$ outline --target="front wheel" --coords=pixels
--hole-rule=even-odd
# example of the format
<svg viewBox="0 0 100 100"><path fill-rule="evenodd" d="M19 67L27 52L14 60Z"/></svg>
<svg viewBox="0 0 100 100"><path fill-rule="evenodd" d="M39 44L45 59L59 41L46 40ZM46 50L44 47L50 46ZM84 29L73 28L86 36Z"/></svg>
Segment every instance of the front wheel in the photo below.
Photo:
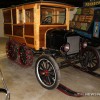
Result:
<svg viewBox="0 0 100 100"><path fill-rule="evenodd" d="M49 89L53 89L57 88L58 84L59 86L60 77L60 73L58 65L52 57L48 55L41 55L37 60L35 66L35 70L36 76L40 84L45 88L51 90Z"/></svg>
<svg viewBox="0 0 100 100"><path fill-rule="evenodd" d="M100 54L99 53L95 48L91 47L86 47L88 48L85 48L81 54L81 58L80 62L82 66L83 69L87 71L94 71L99 68L100 64Z"/></svg>

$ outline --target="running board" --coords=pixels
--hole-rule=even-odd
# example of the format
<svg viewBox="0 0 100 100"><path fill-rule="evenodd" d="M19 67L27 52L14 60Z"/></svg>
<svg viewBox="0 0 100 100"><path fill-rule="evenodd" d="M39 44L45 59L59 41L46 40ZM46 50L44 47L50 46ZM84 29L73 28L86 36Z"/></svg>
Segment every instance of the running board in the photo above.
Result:
<svg viewBox="0 0 100 100"><path fill-rule="evenodd" d="M84 93L78 92L76 92L72 90L61 84L59 84L59 86L57 88L58 90L65 94L69 96L78 97L83 97L84 95Z"/></svg>

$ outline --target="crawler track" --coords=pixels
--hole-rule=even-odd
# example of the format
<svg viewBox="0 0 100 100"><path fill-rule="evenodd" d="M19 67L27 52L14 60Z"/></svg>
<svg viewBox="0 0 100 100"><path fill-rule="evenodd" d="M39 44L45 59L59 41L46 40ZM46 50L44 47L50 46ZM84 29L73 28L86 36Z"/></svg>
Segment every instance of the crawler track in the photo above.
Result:
<svg viewBox="0 0 100 100"><path fill-rule="evenodd" d="M17 42L13 40L8 40L6 44L6 49L7 57L11 60L19 64L23 67L25 68L30 67L33 63L33 54L31 48L27 47L26 45L20 44Z"/></svg>

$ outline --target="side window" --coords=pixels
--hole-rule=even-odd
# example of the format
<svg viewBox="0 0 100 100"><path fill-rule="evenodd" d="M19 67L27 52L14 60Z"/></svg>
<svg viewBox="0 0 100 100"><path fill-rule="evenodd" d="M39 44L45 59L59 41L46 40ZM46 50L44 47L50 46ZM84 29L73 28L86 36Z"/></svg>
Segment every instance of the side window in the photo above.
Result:
<svg viewBox="0 0 100 100"><path fill-rule="evenodd" d="M22 23L23 21L23 15L22 10L19 10L19 23Z"/></svg>
<svg viewBox="0 0 100 100"><path fill-rule="evenodd" d="M65 24L66 16L66 10L64 8L50 7L41 7L41 23L44 24L50 24L48 25L52 24L56 24L54 25L62 24L60 25Z"/></svg>
<svg viewBox="0 0 100 100"><path fill-rule="evenodd" d="M30 23L34 22L34 14L33 16L34 12L33 8L29 9L25 9L25 23Z"/></svg>
<svg viewBox="0 0 100 100"><path fill-rule="evenodd" d="M20 24L24 22L24 17L23 12L24 12L22 8L18 9L17 10L17 24L19 24L20 22Z"/></svg>
<svg viewBox="0 0 100 100"><path fill-rule="evenodd" d="M65 13L65 9L57 9L57 13L58 11L57 15L58 19L57 23L61 23L61 24L65 23L65 18L66 20L65 15L66 17Z"/></svg>

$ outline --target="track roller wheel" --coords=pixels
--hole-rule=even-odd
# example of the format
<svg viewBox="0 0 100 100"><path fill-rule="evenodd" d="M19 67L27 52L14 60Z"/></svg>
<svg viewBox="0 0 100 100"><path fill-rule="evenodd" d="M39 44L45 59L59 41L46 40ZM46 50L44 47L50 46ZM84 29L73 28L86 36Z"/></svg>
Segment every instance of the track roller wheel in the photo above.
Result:
<svg viewBox="0 0 100 100"><path fill-rule="evenodd" d="M19 52L19 56L20 64L21 64L25 67L31 66L33 63L33 54L31 49L27 47L22 45L21 47L20 45Z"/></svg>
<svg viewBox="0 0 100 100"><path fill-rule="evenodd" d="M6 44L6 49L7 57L12 60L15 61L17 58L18 52L18 48L16 44L13 40L8 40Z"/></svg>
<svg viewBox="0 0 100 100"><path fill-rule="evenodd" d="M45 88L50 90L53 89L57 88L59 84L60 78L60 71L58 65L54 59L49 55L41 55L37 60L35 66L35 70L36 76L38 80L42 87L43 86Z"/></svg>

